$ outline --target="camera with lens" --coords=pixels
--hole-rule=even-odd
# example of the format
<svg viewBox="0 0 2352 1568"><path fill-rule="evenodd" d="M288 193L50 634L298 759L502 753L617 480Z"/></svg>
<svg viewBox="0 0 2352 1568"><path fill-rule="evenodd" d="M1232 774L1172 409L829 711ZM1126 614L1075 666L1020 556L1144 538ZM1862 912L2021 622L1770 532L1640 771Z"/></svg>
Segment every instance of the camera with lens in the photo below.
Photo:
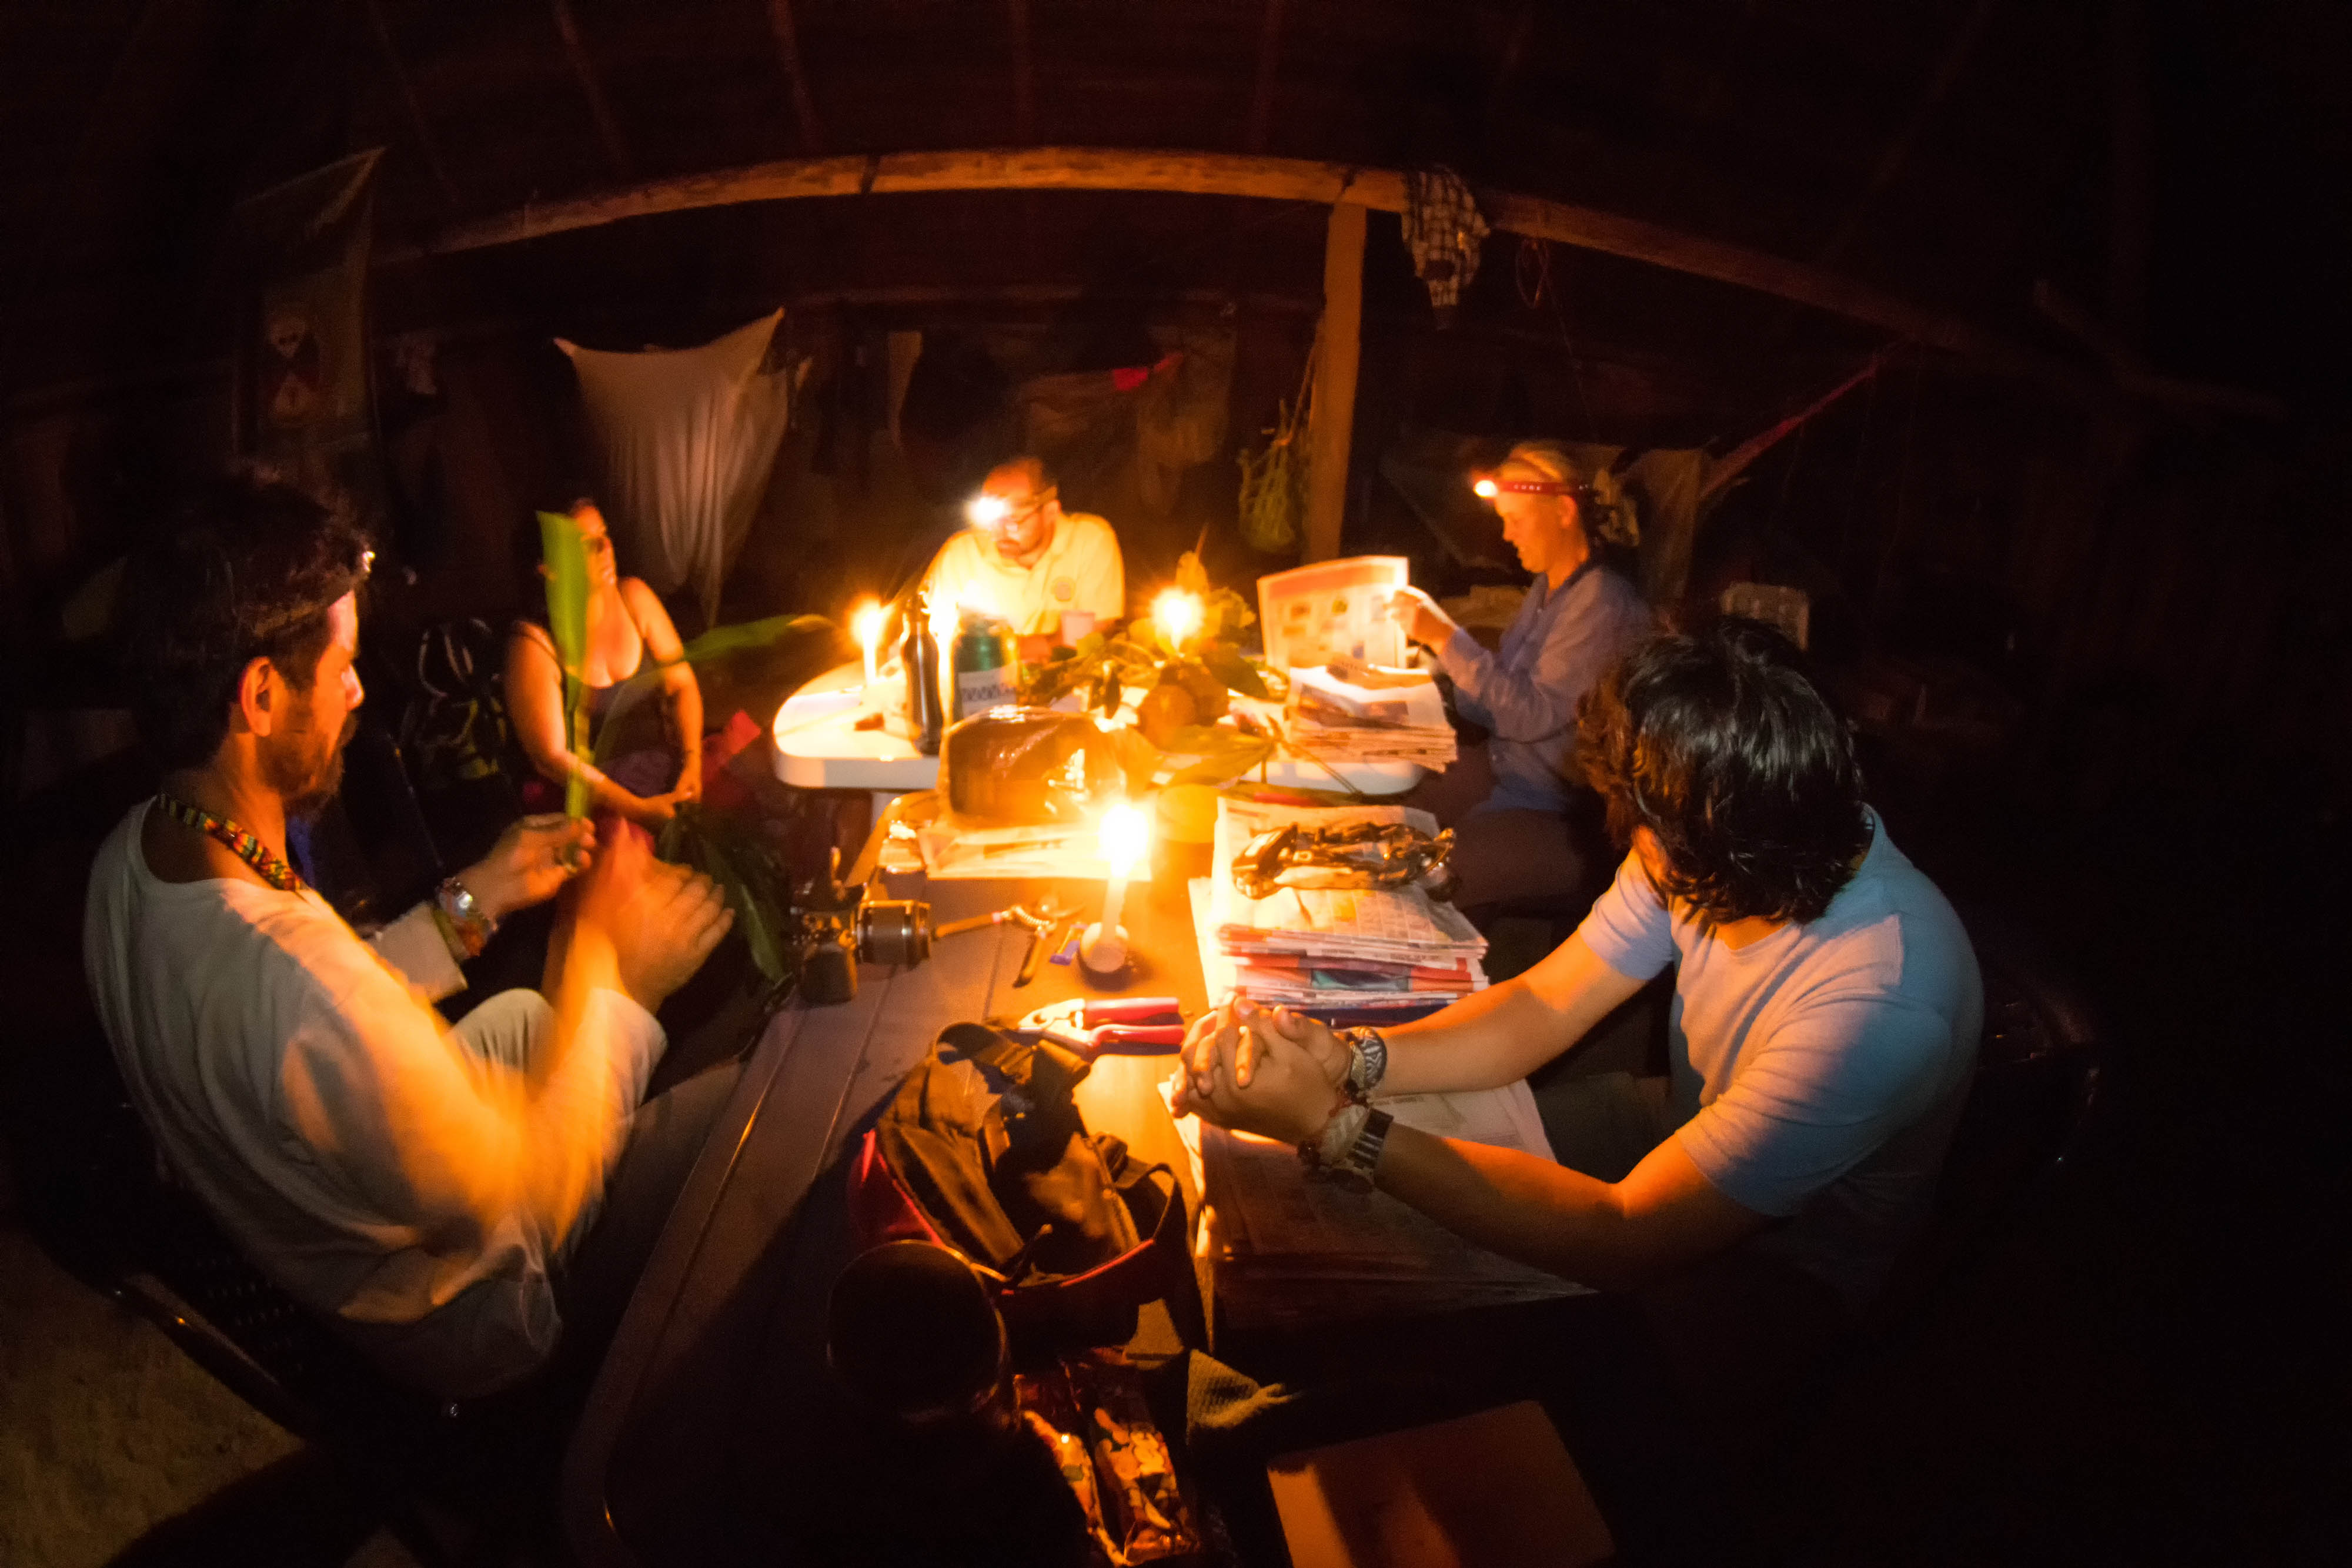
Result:
<svg viewBox="0 0 2352 1568"><path fill-rule="evenodd" d="M837 853L834 872L800 888L789 916L787 936L793 947L797 988L809 1004L833 1005L850 1001L856 994L859 961L903 967L917 965L929 956L931 940L929 904L921 901L871 898L865 883L845 887L837 878Z"/></svg>

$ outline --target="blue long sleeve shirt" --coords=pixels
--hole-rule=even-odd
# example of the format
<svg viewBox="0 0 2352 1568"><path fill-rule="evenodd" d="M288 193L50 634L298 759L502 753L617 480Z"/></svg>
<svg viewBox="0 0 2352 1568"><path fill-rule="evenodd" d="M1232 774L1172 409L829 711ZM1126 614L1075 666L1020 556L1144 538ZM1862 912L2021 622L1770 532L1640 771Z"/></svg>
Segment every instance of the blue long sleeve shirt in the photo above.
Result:
<svg viewBox="0 0 2352 1568"><path fill-rule="evenodd" d="M1438 655L1454 682L1460 711L1493 732L1487 747L1498 785L1479 810L1518 809L1558 810L1566 805L1566 783L1560 772L1572 749L1577 704L1605 671L1653 628L1651 610L1627 579L1589 561L1557 590L1538 577L1495 653L1489 653L1465 631L1458 630Z"/></svg>

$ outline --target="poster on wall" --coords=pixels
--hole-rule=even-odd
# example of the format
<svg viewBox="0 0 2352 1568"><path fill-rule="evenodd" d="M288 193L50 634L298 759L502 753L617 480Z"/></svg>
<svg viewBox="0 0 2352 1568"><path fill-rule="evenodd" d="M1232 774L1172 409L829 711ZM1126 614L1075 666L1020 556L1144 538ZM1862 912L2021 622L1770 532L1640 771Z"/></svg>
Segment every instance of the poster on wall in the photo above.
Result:
<svg viewBox="0 0 2352 1568"><path fill-rule="evenodd" d="M228 246L238 289L234 449L239 455L268 462L321 498L344 503L378 540L385 538L385 490L376 433L367 353L365 292L370 257L373 174L382 152L372 149L248 197L233 211Z"/></svg>

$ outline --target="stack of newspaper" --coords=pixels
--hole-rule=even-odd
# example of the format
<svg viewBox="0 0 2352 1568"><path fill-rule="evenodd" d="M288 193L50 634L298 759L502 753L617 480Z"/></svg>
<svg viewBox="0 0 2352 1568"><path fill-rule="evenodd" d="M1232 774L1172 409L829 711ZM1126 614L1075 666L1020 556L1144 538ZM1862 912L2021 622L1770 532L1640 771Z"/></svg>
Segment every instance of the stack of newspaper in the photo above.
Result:
<svg viewBox="0 0 2352 1568"><path fill-rule="evenodd" d="M1195 1250L1212 1265L1217 1322L1241 1329L1277 1328L1360 1318L1408 1316L1580 1293L1584 1288L1499 1256L1453 1234L1388 1195L1308 1177L1294 1147L1185 1118L1177 1124L1192 1156L1203 1203ZM1400 1123L1439 1135L1512 1148L1549 1160L1553 1155L1525 1082L1495 1090L1384 1098L1378 1103Z"/></svg>
<svg viewBox="0 0 2352 1568"><path fill-rule="evenodd" d="M1236 888L1231 871L1234 859L1259 832L1292 824L1317 827L1359 822L1403 823L1433 833L1436 822L1426 812L1401 807L1296 808L1220 800L1211 875L1193 883L1191 892L1204 977L1213 998L1234 992L1265 1005L1286 1005L1330 1023L1397 1022L1425 1015L1488 983L1481 962L1486 942L1457 910L1413 885L1393 890L1286 887L1255 901Z"/></svg>
<svg viewBox="0 0 2352 1568"><path fill-rule="evenodd" d="M1458 746L1433 679L1424 673L1370 665L1350 660L1333 660L1329 664L1293 669L1286 721L1286 737L1293 747L1324 762L1403 760L1440 771L1456 759Z"/></svg>

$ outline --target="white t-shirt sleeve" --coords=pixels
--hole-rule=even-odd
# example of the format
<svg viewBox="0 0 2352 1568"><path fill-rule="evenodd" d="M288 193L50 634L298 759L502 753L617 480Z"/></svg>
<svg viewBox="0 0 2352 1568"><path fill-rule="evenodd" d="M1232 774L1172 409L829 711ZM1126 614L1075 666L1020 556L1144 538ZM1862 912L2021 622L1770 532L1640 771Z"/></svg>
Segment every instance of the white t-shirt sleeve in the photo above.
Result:
<svg viewBox="0 0 2352 1568"><path fill-rule="evenodd" d="M1795 1214L1807 1199L1844 1175L1931 1108L1951 1051L1952 1023L1932 1009L1881 993L1835 998L1804 1006L1764 1038L1748 1043L1748 1056L1726 1089L1674 1134L1685 1153L1715 1188L1754 1212L1777 1218Z"/></svg>
<svg viewBox="0 0 2352 1568"><path fill-rule="evenodd" d="M330 949L270 977L291 991L279 1002L283 1039L277 1089L287 1152L329 1171L370 1210L455 1249L475 1245L509 1221L520 1221L551 1249L578 1218L577 1202L600 1191L624 1145L631 1116L666 1041L659 1023L637 1003L616 992L595 991L579 1033L551 1067L504 1065L470 1050L384 966L351 944L348 962Z"/></svg>
<svg viewBox="0 0 2352 1568"><path fill-rule="evenodd" d="M304 1155L353 1192L364 1207L451 1246L493 1231L513 1207L512 1185L501 1176L513 1164L520 1086L497 1084L494 1071L465 1051L434 1014L379 967L373 976L353 968L320 977L295 969L291 982L306 988L292 1006L278 1087L287 1134Z"/></svg>
<svg viewBox="0 0 2352 1568"><path fill-rule="evenodd" d="M376 952L429 1000L436 1002L466 988L466 978L442 932L432 904L423 902L383 927L366 940Z"/></svg>
<svg viewBox="0 0 2352 1568"><path fill-rule="evenodd" d="M1670 916L1636 857L1628 853L1611 885L1595 903L1577 931L1590 950L1618 973L1645 982L1664 971L1676 956Z"/></svg>

